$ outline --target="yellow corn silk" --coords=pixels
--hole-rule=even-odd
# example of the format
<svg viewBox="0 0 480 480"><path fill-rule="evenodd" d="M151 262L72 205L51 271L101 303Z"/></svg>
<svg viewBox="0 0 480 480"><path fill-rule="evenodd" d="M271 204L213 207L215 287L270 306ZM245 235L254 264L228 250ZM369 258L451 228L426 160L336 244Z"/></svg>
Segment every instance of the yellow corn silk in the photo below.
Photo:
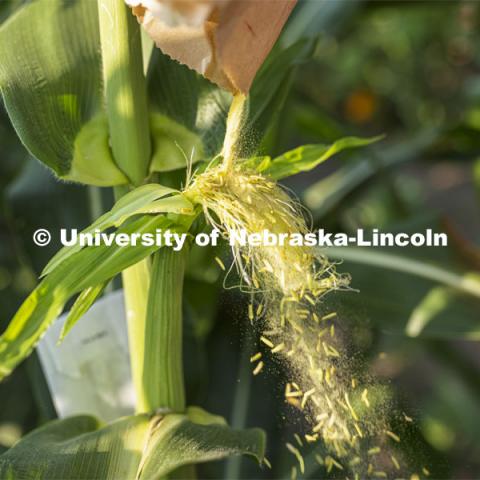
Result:
<svg viewBox="0 0 480 480"><path fill-rule="evenodd" d="M256 173L243 171L241 166L235 166L231 169L220 165L197 176L185 192L187 198L202 205L206 218L227 237L244 232L248 235L266 230L274 234L306 233L307 229L305 223L296 206L285 192L275 183ZM234 250L234 258L244 286L248 289L263 290L267 297L269 293L281 293L287 297L300 295L303 297L307 291L311 293L310 300L318 297L327 291L348 284L347 278L339 278L323 258L317 256L312 248L291 246L253 247L235 245Z"/></svg>
<svg viewBox="0 0 480 480"><path fill-rule="evenodd" d="M335 469L363 478L383 478L388 470L398 475L399 461L388 452L389 443L396 443L400 439L388 429L380 413L382 407L370 403L368 382L353 378L351 363L346 354L348 336L343 332L335 312L323 312L322 297L330 291L348 288L350 277L337 273L333 264L311 247L286 244L279 246L255 246L235 244L232 248L234 261L241 280L241 288L252 295L253 300L248 309L248 319L260 332L260 348L282 363L291 376L285 387L285 400L304 414L311 428L286 446L297 464L292 471L292 477L305 469L301 450L305 445L321 441L329 453L325 458L317 454L316 459L329 473ZM239 135L237 130L226 139L223 163L209 168L189 182L184 193L187 198L202 207L206 218L212 226L219 229L227 240L242 231L248 235L266 230L275 234L307 233L308 229L298 204L275 182L245 167L246 163L232 157L225 150L232 152L231 137ZM253 374L257 375L265 369L264 353L260 352L251 357ZM240 123L238 111L231 115L236 125ZM231 123L227 128L227 134L232 131Z"/></svg>

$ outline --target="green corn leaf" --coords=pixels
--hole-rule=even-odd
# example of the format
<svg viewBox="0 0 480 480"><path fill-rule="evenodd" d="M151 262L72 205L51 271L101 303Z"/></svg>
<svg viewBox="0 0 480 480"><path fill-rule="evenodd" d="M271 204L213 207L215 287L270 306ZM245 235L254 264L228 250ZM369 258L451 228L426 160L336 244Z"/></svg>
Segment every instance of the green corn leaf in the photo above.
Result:
<svg viewBox="0 0 480 480"><path fill-rule="evenodd" d="M138 479L154 479L159 478L182 466L197 463L219 460L229 456L242 454L254 457L259 463L263 462L265 450L265 435L260 429L236 430L229 428L223 418L212 415L197 407L190 407L187 411L187 418L181 415L168 415L165 419L166 421L154 435L153 441L149 445L147 457Z"/></svg>
<svg viewBox="0 0 480 480"><path fill-rule="evenodd" d="M451 289L443 287L436 287L429 291L422 301L416 306L407 322L405 329L406 334L411 337L417 337L434 318L447 308L454 296L454 291Z"/></svg>
<svg viewBox="0 0 480 480"><path fill-rule="evenodd" d="M299 147L273 159L270 157L256 157L246 161L246 165L273 179L278 180L303 172L309 171L338 153L344 150L366 146L378 141L383 138L382 136L366 139L351 137L347 137L337 141L331 145L307 145Z"/></svg>
<svg viewBox="0 0 480 480"><path fill-rule="evenodd" d="M87 247L71 255L51 271L24 302L0 339L0 380L11 373L18 363L28 356L42 335L63 309L66 302L74 295L86 289L108 281L123 270L145 258L157 250L157 246L146 247L141 245L122 247L115 245L109 246ZM157 229L169 229L173 232L184 232L188 230L189 222L193 221L193 216L187 219L177 218L175 222L165 215L143 216L120 228L117 233L135 234L156 233Z"/></svg>
<svg viewBox="0 0 480 480"><path fill-rule="evenodd" d="M159 49L155 49L148 70L149 95L155 110L166 116L196 135L200 138L206 156L211 157L219 153L221 149L225 132L225 125L232 96L193 71L164 55ZM277 48L273 50L256 76L249 94L248 103L248 113L243 134L241 149L244 155L250 154L256 150L276 115L281 109L290 87L290 81L297 66L310 57L313 51L314 41L300 41L285 49ZM174 152L178 160L172 161L165 158L154 160L153 170L158 171L170 169L170 162L177 164L182 159ZM191 147L184 153L189 157L195 144L192 140ZM183 92L190 92L186 96ZM155 122L152 127L155 131Z"/></svg>
<svg viewBox="0 0 480 480"><path fill-rule="evenodd" d="M329 247L323 251L332 260L338 260L343 263L336 268L352 275L352 287L359 290L359 294L352 292L334 292L335 303L340 306L343 318L358 322L364 319L387 332L414 337L441 339L449 339L453 338L475 340L480 339L480 326L478 322L478 311L480 296L480 277L474 273L458 272L447 252L437 248L435 257L428 247L419 250L397 253L397 249L373 249L354 247Z"/></svg>
<svg viewBox="0 0 480 480"><path fill-rule="evenodd" d="M256 151L266 133L278 114L282 110L287 95L290 89L292 80L298 66L310 58L314 49L315 41L304 39L282 50L280 47L274 48L257 74L250 90L248 100L248 114L245 124L245 130L242 135L242 156L248 156Z"/></svg>
<svg viewBox="0 0 480 480"><path fill-rule="evenodd" d="M101 284L85 289L78 297L70 311L61 331L59 339L59 343L63 340L80 318L87 313L96 300L103 292L107 284L108 283L101 283Z"/></svg>
<svg viewBox="0 0 480 480"><path fill-rule="evenodd" d="M180 194L165 198L154 201L143 207L139 208L135 214L154 213L173 213L185 215L192 215L196 212L191 202L183 195Z"/></svg>
<svg viewBox="0 0 480 480"><path fill-rule="evenodd" d="M357 247L330 247L324 251L330 258L349 261L362 264L409 274L413 275L436 282L465 294L467 294L480 299L480 276L475 273L460 274L442 267L402 255L375 250Z"/></svg>
<svg viewBox="0 0 480 480"><path fill-rule="evenodd" d="M105 137L106 126L98 115L102 111L100 57L97 6L94 1L62 1L38 0L23 7L0 27L0 87L5 105L17 134L31 154L53 170L59 176L70 180L101 185L117 185L125 182L125 177L113 162ZM93 165L96 171L92 172Z"/></svg>
<svg viewBox="0 0 480 480"><path fill-rule="evenodd" d="M262 431L257 429L243 430L234 430L228 427L222 418L210 414L198 408L190 407L185 414L145 414L122 418L108 425L103 425L93 417L79 416L51 422L26 436L16 445L0 457L0 478L43 479L92 479L113 480L121 478L127 480L154 480L162 478L181 466L221 459L229 456L242 454L254 457L261 463L264 457L265 437Z"/></svg>
<svg viewBox="0 0 480 480"><path fill-rule="evenodd" d="M115 204L111 210L100 217L91 225L82 231L82 233L91 233L97 230L103 231L111 227L119 227L131 216L141 213L157 213L161 212L182 213L188 213L188 211L194 211L192 205L185 199L182 205L183 209L180 212L180 202L177 197L172 197L171 203L167 200L161 204L156 203L160 199L176 192L176 190L156 184L147 184L133 190L124 196ZM68 247L64 247L53 257L42 272L42 276L45 276L66 259L81 249L79 245Z"/></svg>
<svg viewBox="0 0 480 480"><path fill-rule="evenodd" d="M204 147L200 136L165 115L154 113L150 115L150 123L153 145L153 154L149 172L158 172L169 171L185 167L187 161L193 164L205 158Z"/></svg>
<svg viewBox="0 0 480 480"><path fill-rule="evenodd" d="M62 177L64 180L78 182L85 184L99 186L114 186L128 183L128 180L124 173L118 168L114 162L110 152L108 122L105 114L101 113L96 116L85 124L80 130L74 141L74 145L73 160L70 166L70 171Z"/></svg>
<svg viewBox="0 0 480 480"><path fill-rule="evenodd" d="M151 122L155 132L159 125L158 120L164 115L183 127L200 139L207 156L212 156L220 151L225 131L225 123L231 99L231 95L223 91L195 72L166 56L159 49L155 48L150 62L147 76L149 95L155 113ZM157 150L154 154L153 170L159 170L163 168L171 169L169 165L170 160L160 157ZM186 155L191 155L191 149L184 146ZM158 113L163 115L158 117ZM177 151L174 156L178 156ZM196 145L196 141L192 146Z"/></svg>
<svg viewBox="0 0 480 480"><path fill-rule="evenodd" d="M371 179L379 170L395 168L407 162L415 159L429 148L438 137L438 132L430 130L420 132L411 140L407 141L403 140L392 145L382 147L377 150L375 157L379 162L374 162L369 155L363 155L343 166L338 170L307 188L302 196L307 207L313 211L314 219L319 219L328 213L348 195Z"/></svg>
<svg viewBox="0 0 480 480"><path fill-rule="evenodd" d="M108 127L101 99L101 66L97 7L95 2L37 0L21 9L0 27L0 86L5 104L18 135L28 150L60 177L68 180L100 186L120 185L127 182L126 176L116 165L111 154L108 141ZM148 89L153 112L150 118L153 152L150 172L171 170L185 166L186 157L194 161L217 154L221 148L231 96L192 71L172 60L155 48L148 69ZM286 49L273 51L254 81L249 97L249 115L245 128L245 151L254 151L272 122L272 118L282 107L296 65L310 56L313 42L300 42Z"/></svg>

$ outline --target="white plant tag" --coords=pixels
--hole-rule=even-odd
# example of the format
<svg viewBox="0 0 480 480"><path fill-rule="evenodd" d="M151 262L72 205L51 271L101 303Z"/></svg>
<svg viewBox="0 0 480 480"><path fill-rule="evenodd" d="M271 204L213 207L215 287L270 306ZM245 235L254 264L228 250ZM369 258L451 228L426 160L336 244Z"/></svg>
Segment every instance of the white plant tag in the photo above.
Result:
<svg viewBox="0 0 480 480"><path fill-rule="evenodd" d="M61 418L79 414L88 414L93 415L107 422L124 415L129 415L134 412L135 396L131 378L128 343L123 291L121 290L106 295L97 301L72 329L61 344L57 344L67 314L62 315L50 328L37 346L40 359L57 413Z"/></svg>

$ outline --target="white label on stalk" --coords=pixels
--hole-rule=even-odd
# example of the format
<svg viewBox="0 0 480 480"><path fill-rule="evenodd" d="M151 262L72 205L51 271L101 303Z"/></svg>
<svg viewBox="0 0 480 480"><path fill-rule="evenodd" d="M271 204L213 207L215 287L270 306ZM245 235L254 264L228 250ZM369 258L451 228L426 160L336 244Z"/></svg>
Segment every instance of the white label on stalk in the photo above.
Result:
<svg viewBox="0 0 480 480"><path fill-rule="evenodd" d="M67 314L62 315L50 328L37 346L40 359L57 413L61 418L79 414L88 414L93 415L105 421L110 421L121 416L133 414L134 408L134 392L131 377L123 290L107 294L98 300L86 314L77 322L61 344L57 343Z"/></svg>

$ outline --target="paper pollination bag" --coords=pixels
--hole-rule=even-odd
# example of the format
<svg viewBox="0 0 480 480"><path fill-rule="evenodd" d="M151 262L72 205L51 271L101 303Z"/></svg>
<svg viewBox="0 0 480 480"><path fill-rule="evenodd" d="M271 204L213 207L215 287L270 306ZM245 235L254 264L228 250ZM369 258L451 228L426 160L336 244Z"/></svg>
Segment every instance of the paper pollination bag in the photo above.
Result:
<svg viewBox="0 0 480 480"><path fill-rule="evenodd" d="M215 83L233 93L247 93L258 70L273 46L297 0L126 0L142 25L162 52L193 69Z"/></svg>

